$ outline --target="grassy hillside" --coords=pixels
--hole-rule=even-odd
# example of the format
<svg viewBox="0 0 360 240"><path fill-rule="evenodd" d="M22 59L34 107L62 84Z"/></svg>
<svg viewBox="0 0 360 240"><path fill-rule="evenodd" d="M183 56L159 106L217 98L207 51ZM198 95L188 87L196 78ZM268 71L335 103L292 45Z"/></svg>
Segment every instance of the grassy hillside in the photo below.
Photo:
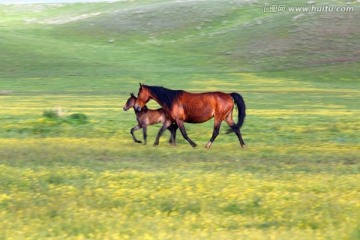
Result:
<svg viewBox="0 0 360 240"><path fill-rule="evenodd" d="M345 13L315 12L263 12L272 4L290 6L290 1L248 1L226 0L190 1L140 0L108 3L66 4L0 5L0 239L284 239L360 239L360 155L359 66L359 2L347 1L356 10ZM241 150L234 134L225 135L226 123L209 151L202 148L212 135L213 121L200 124L186 124L187 133L200 146L193 150L178 132L177 147L170 147L167 142L168 132L161 140L159 147L151 147L160 125L148 127L148 146L133 143L129 131L136 123L133 111L123 112L122 107L131 92L137 93L138 82L193 91L215 90L241 93L246 101L247 115L242 131L248 149ZM346 5L344 1L320 0L315 5ZM291 1L293 6L309 6L308 1ZM62 117L51 117L51 110L61 110ZM149 107L157 107L156 103L150 102ZM135 134L141 139L141 130ZM78 119L83 114L88 118Z"/></svg>
<svg viewBox="0 0 360 240"><path fill-rule="evenodd" d="M132 77L147 80L149 72L153 79L163 74L176 75L180 71L187 76L199 73L250 72L288 71L294 69L304 69L310 73L315 68L325 67L327 74L329 65L340 65L348 78L352 78L354 72L359 61L359 43L360 31L357 25L359 18L357 2L351 5L357 11L340 13L299 13L287 12L271 13L263 12L263 2L251 1L132 1L124 2L89 4L29 5L18 5L2 6L2 12L5 17L1 19L2 31L2 54L6 57L1 66L3 77L18 77L23 75L42 76L72 75L81 76L102 76L107 73L111 76ZM285 6L308 5L304 2L298 1ZM335 1L321 1L331 4L342 4Z"/></svg>

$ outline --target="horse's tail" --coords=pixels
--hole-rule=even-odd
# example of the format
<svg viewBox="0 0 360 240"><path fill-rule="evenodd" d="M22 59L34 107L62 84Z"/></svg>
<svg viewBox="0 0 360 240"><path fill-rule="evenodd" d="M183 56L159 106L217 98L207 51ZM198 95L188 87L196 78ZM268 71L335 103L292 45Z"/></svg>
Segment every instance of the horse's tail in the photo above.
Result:
<svg viewBox="0 0 360 240"><path fill-rule="evenodd" d="M238 93L237 93L234 92L229 95L234 99L235 104L236 103L238 110L238 122L235 126L241 128L244 122L246 115L246 107L245 102L242 96Z"/></svg>

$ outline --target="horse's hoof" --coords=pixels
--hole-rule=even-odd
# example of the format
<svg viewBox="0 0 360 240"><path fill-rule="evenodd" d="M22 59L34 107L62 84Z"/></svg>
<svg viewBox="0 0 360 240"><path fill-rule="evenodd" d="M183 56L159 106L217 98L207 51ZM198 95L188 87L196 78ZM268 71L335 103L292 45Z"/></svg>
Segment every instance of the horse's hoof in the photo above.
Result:
<svg viewBox="0 0 360 240"><path fill-rule="evenodd" d="M138 143L142 143L142 141L137 140L134 142Z"/></svg>
<svg viewBox="0 0 360 240"><path fill-rule="evenodd" d="M245 145L241 145L242 149L247 150L248 146L247 148L247 145L243 144Z"/></svg>
<svg viewBox="0 0 360 240"><path fill-rule="evenodd" d="M209 149L211 147L212 143L213 142L208 142L205 146L205 148Z"/></svg>

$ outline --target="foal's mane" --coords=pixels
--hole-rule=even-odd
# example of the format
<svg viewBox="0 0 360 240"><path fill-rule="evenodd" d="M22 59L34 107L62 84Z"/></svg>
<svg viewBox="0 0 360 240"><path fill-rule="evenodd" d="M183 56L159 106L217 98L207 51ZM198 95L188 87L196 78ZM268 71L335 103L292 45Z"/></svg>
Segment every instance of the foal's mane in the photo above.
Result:
<svg viewBox="0 0 360 240"><path fill-rule="evenodd" d="M143 85L149 89L149 90L159 102L158 102L161 106L165 106L169 108L171 108L174 103L176 100L183 92L182 90L173 90L165 88L161 86L151 86Z"/></svg>

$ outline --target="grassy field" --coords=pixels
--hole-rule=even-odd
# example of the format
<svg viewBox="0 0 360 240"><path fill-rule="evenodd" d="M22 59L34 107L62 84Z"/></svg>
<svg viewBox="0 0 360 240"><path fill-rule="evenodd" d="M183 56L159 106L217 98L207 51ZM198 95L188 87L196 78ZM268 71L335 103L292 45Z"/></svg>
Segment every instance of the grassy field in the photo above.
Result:
<svg viewBox="0 0 360 240"><path fill-rule="evenodd" d="M263 1L186 1L145 0L108 3L40 5L0 5L0 227L0 239L300 239L360 239L360 176L359 43L359 3L349 3L356 10L352 13L263 13ZM213 121L202 124L186 124L187 133L199 146L194 149L178 134L176 148L167 143L169 132L165 133L158 147L151 146L160 126L149 127L149 145L133 144L129 131L136 123L133 111L124 112L122 108L131 92L138 93L138 82L192 91L216 90L242 93L247 105L247 116L242 131L248 149L242 150L234 134L226 134L226 123L209 151L203 148L211 136ZM45 117L44 112L62 108L64 116L57 118ZM316 4L344 5L343 1L328 0ZM71 117L78 112L89 117L84 122ZM296 6L306 5L305 1L293 1ZM158 107L157 103L151 102L150 107ZM139 130L136 137L142 137Z"/></svg>

